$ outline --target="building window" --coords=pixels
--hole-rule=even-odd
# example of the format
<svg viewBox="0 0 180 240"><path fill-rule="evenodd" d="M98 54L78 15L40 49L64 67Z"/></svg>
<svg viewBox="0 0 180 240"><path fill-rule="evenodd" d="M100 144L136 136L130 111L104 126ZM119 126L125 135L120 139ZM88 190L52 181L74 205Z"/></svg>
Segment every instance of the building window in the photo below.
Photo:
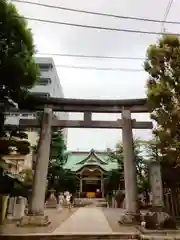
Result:
<svg viewBox="0 0 180 240"><path fill-rule="evenodd" d="M39 66L40 67L40 71L46 71L44 72L48 71L53 67L52 64L48 63L40 63Z"/></svg>
<svg viewBox="0 0 180 240"><path fill-rule="evenodd" d="M40 78L37 84L37 85L41 85L44 86L50 84L51 84L51 79L49 78Z"/></svg>
<svg viewBox="0 0 180 240"><path fill-rule="evenodd" d="M29 132L36 132L37 129L35 128L27 128L26 131Z"/></svg>
<svg viewBox="0 0 180 240"><path fill-rule="evenodd" d="M23 117L27 117L31 116L31 114L25 113L22 114Z"/></svg>
<svg viewBox="0 0 180 240"><path fill-rule="evenodd" d="M11 117L17 117L21 114L17 113L6 113L6 116Z"/></svg>
<svg viewBox="0 0 180 240"><path fill-rule="evenodd" d="M37 92L32 92L31 94L36 97L50 97L50 94L49 93Z"/></svg>

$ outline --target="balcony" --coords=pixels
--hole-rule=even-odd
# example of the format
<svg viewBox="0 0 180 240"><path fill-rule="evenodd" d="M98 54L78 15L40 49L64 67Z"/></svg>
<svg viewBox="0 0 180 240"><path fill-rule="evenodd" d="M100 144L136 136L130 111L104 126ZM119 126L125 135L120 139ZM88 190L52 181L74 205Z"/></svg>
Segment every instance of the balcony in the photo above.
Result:
<svg viewBox="0 0 180 240"><path fill-rule="evenodd" d="M53 68L53 65L50 63L39 63L40 71L44 71L42 72L47 71L48 71Z"/></svg>
<svg viewBox="0 0 180 240"><path fill-rule="evenodd" d="M37 83L38 86L45 86L51 84L51 79L49 78L40 78L38 82Z"/></svg>

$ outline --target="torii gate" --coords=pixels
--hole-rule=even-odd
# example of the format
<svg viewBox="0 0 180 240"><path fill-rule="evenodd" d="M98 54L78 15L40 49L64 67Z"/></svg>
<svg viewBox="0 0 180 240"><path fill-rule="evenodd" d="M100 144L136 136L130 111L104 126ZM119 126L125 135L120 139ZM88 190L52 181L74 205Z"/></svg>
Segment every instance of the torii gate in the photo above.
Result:
<svg viewBox="0 0 180 240"><path fill-rule="evenodd" d="M122 136L124 159L125 194L126 196L127 222L132 222L135 216L139 213L137 207L137 190L136 169L134 157L133 138L132 129L152 129L153 126L151 122L137 121L135 119L131 119L131 113L144 113L148 112L148 108L146 99L111 100L91 100L79 99L45 98L29 98L20 108L33 111L43 111L43 114L41 124L41 129L39 145L36 163L36 167L32 191L32 200L29 209L29 215L24 218L22 224L25 223L33 224L34 222L38 222L38 224L45 225L48 223L48 218L44 216L44 203L47 180L47 176L51 138L51 127L62 128L66 127L71 128L113 128L122 129ZM62 120L53 119L53 111L64 112L84 112L84 121ZM121 113L122 118L115 121L91 121L92 113ZM21 119L19 123L20 128L39 127L39 122L35 119Z"/></svg>

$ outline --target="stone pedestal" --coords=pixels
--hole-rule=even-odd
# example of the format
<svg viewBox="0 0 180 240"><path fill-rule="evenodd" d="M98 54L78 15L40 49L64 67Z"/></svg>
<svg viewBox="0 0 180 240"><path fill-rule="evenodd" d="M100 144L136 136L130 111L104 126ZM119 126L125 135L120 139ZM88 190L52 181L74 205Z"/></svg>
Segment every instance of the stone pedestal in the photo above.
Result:
<svg viewBox="0 0 180 240"><path fill-rule="evenodd" d="M13 212L16 202L16 198L15 197L11 197L9 200L8 208L7 213L7 219L12 220L13 218Z"/></svg>
<svg viewBox="0 0 180 240"><path fill-rule="evenodd" d="M25 216L16 224L20 227L29 226L27 225L36 226L48 226L50 223L49 219L48 221L48 216L42 215L43 216L33 215L35 216L31 215L26 215L28 216Z"/></svg>
<svg viewBox="0 0 180 240"><path fill-rule="evenodd" d="M13 220L20 220L23 216L24 218L25 213L25 209L27 200L25 198L21 197L17 197L14 205L13 212Z"/></svg>
<svg viewBox="0 0 180 240"><path fill-rule="evenodd" d="M25 216L23 220L21 221L21 225L25 224L32 224L39 225L37 226L44 225L43 226L48 224L47 216L44 216L44 209L45 193L47 185L47 176L49 159L50 151L51 136L52 116L52 109L46 108L45 107L43 114L42 113L41 130L40 137L37 156L34 175L31 200L28 211L28 216Z"/></svg>
<svg viewBox="0 0 180 240"><path fill-rule="evenodd" d="M46 208L57 208L57 200L55 196L55 191L52 190L50 195L46 203Z"/></svg>
<svg viewBox="0 0 180 240"><path fill-rule="evenodd" d="M131 114L129 110L123 110L122 113L123 126L122 131L123 148L124 162L124 168L125 188L125 197L126 209L127 211L120 221L120 223L130 224L139 221L140 214L138 210L137 199L137 189L136 168L135 159L133 141L132 125Z"/></svg>

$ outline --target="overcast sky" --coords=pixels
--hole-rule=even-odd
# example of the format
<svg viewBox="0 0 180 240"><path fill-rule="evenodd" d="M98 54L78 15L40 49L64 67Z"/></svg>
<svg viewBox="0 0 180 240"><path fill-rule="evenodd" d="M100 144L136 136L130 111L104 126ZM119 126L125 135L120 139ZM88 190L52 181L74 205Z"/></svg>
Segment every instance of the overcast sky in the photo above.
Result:
<svg viewBox="0 0 180 240"><path fill-rule="evenodd" d="M37 51L41 53L56 53L73 54L96 55L113 56L136 57L145 57L147 47L157 41L157 35L138 34L130 33L107 31L92 29L72 27L61 25L44 23L29 21L29 25L33 32ZM145 86L147 78L147 74L143 72L100 71L90 70L59 68L58 66L57 70L64 92L65 98L89 98L108 99L141 98L145 97ZM141 0L90 0L32 0L30 1L65 7L74 8L97 12L109 13L113 14L163 20L169 0L153 0L149 1ZM106 27L160 32L162 28L161 24L157 23L128 20L114 19L109 17L105 17L64 11L55 9L49 9L33 5L21 3L15 3L21 14L30 17L81 24L94 25ZM113 148L118 140L121 140L121 130L87 129L68 129L68 149L90 150L92 148L102 150L108 147ZM70 65L118 68L125 68L142 69L143 62L139 60L91 59L68 57L53 57L56 65ZM180 7L180 1L174 0L167 18L170 21L180 21L180 17L179 13ZM121 115L94 114L92 119L103 120L115 120ZM147 130L139 130L135 132L135 136L146 139L151 137L151 131ZM165 24L166 31L176 32L180 32L180 25ZM149 120L148 114L137 114L133 116L139 120ZM71 119L79 119L83 116L79 114L71 114Z"/></svg>

